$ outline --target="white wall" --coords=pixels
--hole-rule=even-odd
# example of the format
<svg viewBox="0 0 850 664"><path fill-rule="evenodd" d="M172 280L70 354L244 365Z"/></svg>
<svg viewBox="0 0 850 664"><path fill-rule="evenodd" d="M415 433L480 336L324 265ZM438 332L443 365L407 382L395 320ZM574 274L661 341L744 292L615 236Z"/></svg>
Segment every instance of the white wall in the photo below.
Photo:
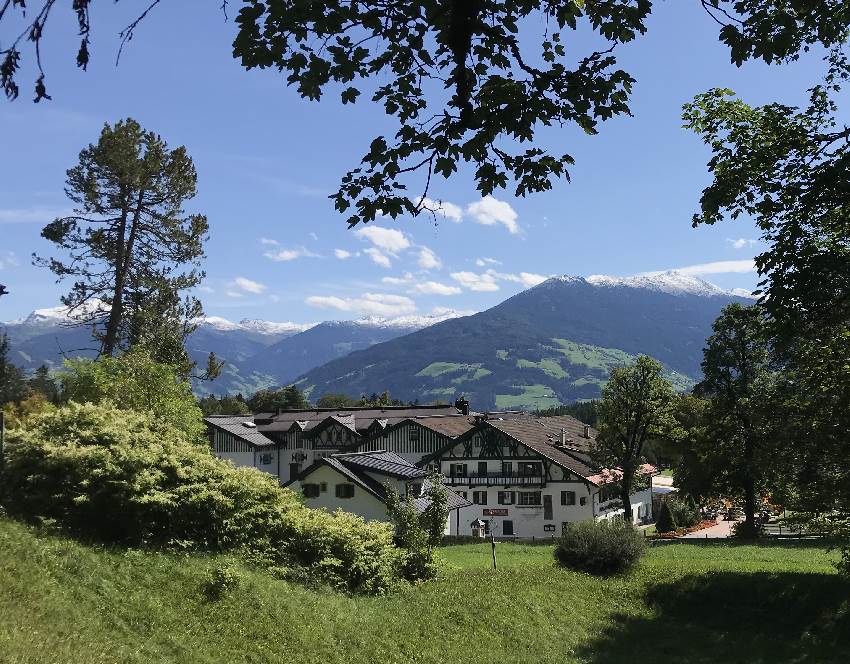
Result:
<svg viewBox="0 0 850 664"><path fill-rule="evenodd" d="M652 512L651 489L647 489L630 495L630 499L632 510L632 523L638 523L652 518ZM608 507L614 502L616 504L620 502L616 499L615 501L609 501L596 505L596 516L597 520L603 520L617 517L622 518L625 510L621 507L612 508Z"/></svg>
<svg viewBox="0 0 850 664"><path fill-rule="evenodd" d="M335 486L342 483L352 484L349 480L327 465L322 465L305 478L303 483L316 484L326 483L326 490L322 492L315 498L305 498L305 504L312 508L324 508L330 511L339 509L359 515L368 521L388 521L385 504L363 488L355 484L353 497L345 499L336 497ZM290 487L295 491L301 492L301 482L297 482Z"/></svg>

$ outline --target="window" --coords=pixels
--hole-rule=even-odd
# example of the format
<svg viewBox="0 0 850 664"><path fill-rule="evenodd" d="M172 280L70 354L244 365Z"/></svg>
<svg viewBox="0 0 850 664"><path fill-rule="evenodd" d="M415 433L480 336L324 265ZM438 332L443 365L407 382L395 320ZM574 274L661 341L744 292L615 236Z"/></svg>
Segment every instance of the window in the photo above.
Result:
<svg viewBox="0 0 850 664"><path fill-rule="evenodd" d="M473 491L473 504L480 505L487 505L487 491Z"/></svg>
<svg viewBox="0 0 850 664"><path fill-rule="evenodd" d="M541 496L541 492L537 491L530 492L519 492L519 499L518 504L521 506L538 506L542 504Z"/></svg>
<svg viewBox="0 0 850 664"><path fill-rule="evenodd" d="M502 462L502 474L506 476L512 475L513 471L513 466L512 462Z"/></svg>
<svg viewBox="0 0 850 664"><path fill-rule="evenodd" d="M419 497L422 492L422 483L415 483L410 485L409 492L413 497Z"/></svg>
<svg viewBox="0 0 850 664"><path fill-rule="evenodd" d="M479 476L486 476L488 471L488 466L486 461L479 461L477 466L478 468L477 472Z"/></svg>
<svg viewBox="0 0 850 664"><path fill-rule="evenodd" d="M418 426L409 426L409 442L415 442L419 441L420 437L420 431Z"/></svg>
<svg viewBox="0 0 850 664"><path fill-rule="evenodd" d="M573 491L561 491L561 504L564 505L571 506L576 504L576 493Z"/></svg>
<svg viewBox="0 0 850 664"><path fill-rule="evenodd" d="M450 477L467 477L467 464L454 463L450 465Z"/></svg>
<svg viewBox="0 0 850 664"><path fill-rule="evenodd" d="M322 482L319 484L320 490L320 492L327 492L327 488L328 488L327 482Z"/></svg>
<svg viewBox="0 0 850 664"><path fill-rule="evenodd" d="M585 506L587 502L587 498L585 497L581 497L580 500L580 504L581 506Z"/></svg>
<svg viewBox="0 0 850 664"><path fill-rule="evenodd" d="M318 497L319 493L319 484L302 484L302 492L305 498L314 498Z"/></svg>
<svg viewBox="0 0 850 664"><path fill-rule="evenodd" d="M498 491L498 504L503 505L510 505L514 504L515 496L515 492L511 491Z"/></svg>
<svg viewBox="0 0 850 664"><path fill-rule="evenodd" d="M503 535L508 536L514 536L513 521L509 520L504 520L502 523L502 527Z"/></svg>
<svg viewBox="0 0 850 664"><path fill-rule="evenodd" d="M488 520L483 520L483 521L485 528L484 527L485 534L489 534L490 532L490 521Z"/></svg>
<svg viewBox="0 0 850 664"><path fill-rule="evenodd" d="M260 459L260 463L263 465L268 465L272 463L272 454L268 453L266 453L261 455Z"/></svg>
<svg viewBox="0 0 850 664"><path fill-rule="evenodd" d="M518 462L518 474L521 476L542 476L542 464L538 462Z"/></svg>
<svg viewBox="0 0 850 664"><path fill-rule="evenodd" d="M343 483L345 484L337 484L335 488L336 497L345 499L354 497L354 484Z"/></svg>
<svg viewBox="0 0 850 664"><path fill-rule="evenodd" d="M457 491L456 493L464 499L466 500L467 498L467 492L465 491Z"/></svg>

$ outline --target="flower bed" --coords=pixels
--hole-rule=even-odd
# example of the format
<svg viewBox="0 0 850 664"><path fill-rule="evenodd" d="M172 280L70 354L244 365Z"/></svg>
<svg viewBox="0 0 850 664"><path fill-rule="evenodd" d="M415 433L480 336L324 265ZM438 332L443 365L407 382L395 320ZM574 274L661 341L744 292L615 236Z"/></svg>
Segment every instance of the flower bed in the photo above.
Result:
<svg viewBox="0 0 850 664"><path fill-rule="evenodd" d="M663 533L658 533L647 535L647 539L674 539L681 536L717 525L718 522L714 520L704 520L694 526L689 528L680 528L674 531Z"/></svg>

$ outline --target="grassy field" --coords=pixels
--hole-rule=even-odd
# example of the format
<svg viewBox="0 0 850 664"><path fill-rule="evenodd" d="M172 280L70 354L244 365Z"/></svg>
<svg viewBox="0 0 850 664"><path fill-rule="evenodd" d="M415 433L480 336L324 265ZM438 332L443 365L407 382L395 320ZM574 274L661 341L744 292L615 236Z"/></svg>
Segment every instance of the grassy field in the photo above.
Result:
<svg viewBox="0 0 850 664"><path fill-rule="evenodd" d="M636 571L626 577L599 579L555 568L549 546L498 545L499 572L491 570L488 545L450 546L440 551L443 567L439 580L384 598L351 598L287 584L231 561L242 582L221 600L209 600L201 589L208 570L229 561L216 557L167 555L87 547L65 539L44 535L0 518L0 660L3 664L124 662L369 663L423 662L504 663L630 662L775 664L846 662L850 640L850 583L837 577L832 565L835 556L813 546L660 545L652 549Z"/></svg>

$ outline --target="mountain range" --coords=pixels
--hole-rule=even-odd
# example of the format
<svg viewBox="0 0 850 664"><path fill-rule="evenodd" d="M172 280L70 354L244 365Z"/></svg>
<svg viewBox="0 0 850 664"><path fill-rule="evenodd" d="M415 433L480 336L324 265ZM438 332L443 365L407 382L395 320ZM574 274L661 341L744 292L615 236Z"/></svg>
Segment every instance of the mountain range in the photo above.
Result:
<svg viewBox="0 0 850 664"><path fill-rule="evenodd" d="M463 393L476 408L535 409L598 397L611 368L631 362L638 354L648 354L663 363L669 379L680 389L686 389L699 380L703 345L720 310L730 302L753 303L748 293L725 291L697 277L672 272L636 277L554 277L483 312L450 320L349 354L308 371L296 382L309 396L335 392L360 394L386 388L396 398L426 402L437 400L450 401Z"/></svg>
<svg viewBox="0 0 850 664"><path fill-rule="evenodd" d="M296 383L313 399L330 392L357 396L388 390L394 398L424 402L450 401L463 393L476 408L541 408L597 397L611 368L630 362L638 354L649 354L663 363L668 377L682 390L699 379L703 345L721 308L731 302L753 303L747 292L727 292L697 277L671 272L636 277L554 277L480 313L464 316L452 311L441 316L388 319L373 317L352 321L328 321L315 324L279 323L248 319L236 322L216 317L199 318L197 330L187 339L187 351L201 365L211 351L226 362L221 376L212 382L195 382L197 394L250 393L260 388ZM93 356L95 352L88 328L70 327L63 308L39 309L23 319L3 323L12 344L12 361L31 372L43 363L57 369L65 356Z"/></svg>
<svg viewBox="0 0 850 664"><path fill-rule="evenodd" d="M195 381L194 388L199 395L238 393L249 394L261 388L289 384L304 372L340 356L417 330L460 314L450 311L438 316L407 316L391 319L372 316L352 321L330 321L308 324L247 319L235 322L219 317L206 317L196 320L197 328L187 339L186 348L191 358L201 366L205 365L208 354L213 351L224 363L221 376L213 381ZM11 361L30 373L43 364L53 369L60 368L65 357L94 357L97 352L88 327L71 326L66 310L62 307L35 310L24 318L0 324L9 335L11 346Z"/></svg>

